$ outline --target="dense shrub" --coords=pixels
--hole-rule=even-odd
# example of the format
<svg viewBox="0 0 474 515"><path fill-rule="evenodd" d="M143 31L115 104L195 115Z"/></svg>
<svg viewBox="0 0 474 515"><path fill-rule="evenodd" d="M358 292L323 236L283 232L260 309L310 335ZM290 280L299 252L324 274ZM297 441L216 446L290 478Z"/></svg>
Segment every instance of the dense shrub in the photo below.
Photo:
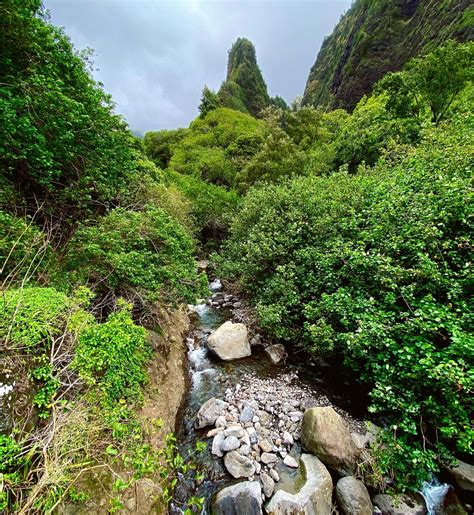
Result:
<svg viewBox="0 0 474 515"><path fill-rule="evenodd" d="M354 176L341 173L325 178L305 178L282 185L253 190L243 201L240 212L233 223L223 266L229 276L239 280L255 299L263 326L272 334L287 341L299 343L312 353L333 353L344 356L346 365L354 369L362 380L371 386L371 410L387 417L397 436L391 443L404 451L394 452L387 466L397 468L399 485L413 487L413 478L406 475L407 464L416 469L416 481L435 466L434 456L443 454L444 446L468 453L473 441L469 418L472 412L473 366L473 341L469 334L470 320L468 301L470 233L468 197L473 163L468 144L474 121L470 116L461 116L444 128L427 132L419 148L395 153L373 169L361 170Z"/></svg>
<svg viewBox="0 0 474 515"><path fill-rule="evenodd" d="M307 159L307 156L283 130L276 126L269 126L263 143L257 152L248 161L238 179L238 187L241 192L245 192L252 184L261 183L274 183L292 177L299 175L304 171Z"/></svg>
<svg viewBox="0 0 474 515"><path fill-rule="evenodd" d="M205 182L195 177L183 175L172 171L167 171L166 176L171 188L176 187L179 192L184 195L189 203L190 216L193 223L193 227L201 242L208 244L218 243L226 236L229 224L232 217L235 213L239 203L240 198L235 191L225 189L226 188Z"/></svg>
<svg viewBox="0 0 474 515"><path fill-rule="evenodd" d="M351 172L355 172L359 164L364 163L368 165L374 165L382 154L384 150L397 143L410 144L417 142L421 126L421 120L410 116L404 117L396 116L389 111L386 106L389 97L384 94L377 96L365 97L359 102L351 116L347 117L341 128L334 143L334 158L333 165L335 169L346 164Z"/></svg>
<svg viewBox="0 0 474 515"><path fill-rule="evenodd" d="M146 155L159 167L163 169L168 167L169 162L173 154L175 146L181 141L186 134L186 129L178 129L172 130L151 131L146 133L143 140L144 148Z"/></svg>
<svg viewBox="0 0 474 515"><path fill-rule="evenodd" d="M122 305L120 310L110 315L107 321L101 324L92 324L81 333L75 352L74 365L79 371L81 376L88 384L93 385L97 384L105 396L105 401L112 406L122 399L136 400L141 398L141 386L146 378L146 369L145 364L150 354L150 348L147 342L145 329L135 324L126 305Z"/></svg>
<svg viewBox="0 0 474 515"><path fill-rule="evenodd" d="M52 288L32 287L17 289L10 289L2 293L0 300L0 338L5 344L10 343L14 346L34 351L35 347L47 348L53 340L63 333L68 317L73 306L72 300L64 294Z"/></svg>
<svg viewBox="0 0 474 515"><path fill-rule="evenodd" d="M114 298L121 295L130 297L134 293L145 300L161 299L168 302L186 301L193 302L202 282L197 274L193 253L195 249L193 241L187 230L162 209L149 206L143 212L129 211L119 208L111 211L94 226L79 228L69 246L65 266L72 276L72 281L92 286L94 291L103 295L113 294Z"/></svg>
<svg viewBox="0 0 474 515"><path fill-rule="evenodd" d="M32 279L44 278L50 272L55 268L54 257L47 235L36 226L33 220L19 218L0 210L0 279L4 282L3 286L16 283L25 283Z"/></svg>
<svg viewBox="0 0 474 515"><path fill-rule="evenodd" d="M204 118L198 118L192 123L185 136L174 148L174 152L169 163L170 168L183 174L190 175L212 182L219 185L234 186L239 173L245 164L257 151L263 141L265 129L265 124L255 119L250 115L224 108L219 108L209 112Z"/></svg>
<svg viewBox="0 0 474 515"><path fill-rule="evenodd" d="M135 154L133 138L122 119L113 113L114 105L111 99L91 77L88 53L77 53L63 30L53 26L47 21L39 0L7 0L1 3L0 14L2 25L0 45L0 161L3 172L28 201L49 199L48 206L56 211L60 206L71 215L71 207L90 210L110 201L126 183L128 175L135 169Z"/></svg>

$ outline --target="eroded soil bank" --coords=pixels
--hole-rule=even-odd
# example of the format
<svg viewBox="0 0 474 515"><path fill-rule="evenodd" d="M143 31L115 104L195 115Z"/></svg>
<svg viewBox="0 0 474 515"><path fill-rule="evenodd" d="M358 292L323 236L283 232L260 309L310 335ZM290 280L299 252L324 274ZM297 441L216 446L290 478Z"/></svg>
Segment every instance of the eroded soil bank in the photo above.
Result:
<svg viewBox="0 0 474 515"><path fill-rule="evenodd" d="M147 370L149 380L144 388L144 401L137 414L140 422L145 431L148 443L155 449L162 448L167 434L175 431L179 411L187 390L187 368L185 339L190 327L190 321L185 309L168 310L161 307L158 314L159 323L156 329L148 332L153 352ZM117 493L113 486L118 477L126 483L132 475L131 471L117 465L112 468L103 465L88 470L78 478L76 485L79 490L85 492L90 498L84 505L69 504L61 506L58 512L62 514L76 514L103 515L110 513L110 501ZM117 510L117 513L133 513L137 514L166 513L167 508L162 499L162 488L158 470L134 482L131 487L123 491L120 498L123 508Z"/></svg>

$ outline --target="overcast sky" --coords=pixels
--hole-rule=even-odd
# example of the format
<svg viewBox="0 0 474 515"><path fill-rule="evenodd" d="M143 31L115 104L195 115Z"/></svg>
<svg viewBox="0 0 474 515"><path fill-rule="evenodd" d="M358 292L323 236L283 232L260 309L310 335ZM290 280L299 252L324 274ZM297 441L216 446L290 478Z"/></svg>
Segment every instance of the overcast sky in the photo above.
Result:
<svg viewBox="0 0 474 515"><path fill-rule="evenodd" d="M329 34L341 16L351 4L351 0L243 0L239 1L179 0L44 0L54 24L64 26L77 48L91 47L95 50L95 77L102 82L117 104L117 111L124 115L132 129L140 133L155 129L185 127L198 113L197 108L204 83L217 90L225 77L228 50L238 36L246 37L255 43L258 62L272 96L278 94L290 102L294 97L302 95L308 74L324 37Z"/></svg>

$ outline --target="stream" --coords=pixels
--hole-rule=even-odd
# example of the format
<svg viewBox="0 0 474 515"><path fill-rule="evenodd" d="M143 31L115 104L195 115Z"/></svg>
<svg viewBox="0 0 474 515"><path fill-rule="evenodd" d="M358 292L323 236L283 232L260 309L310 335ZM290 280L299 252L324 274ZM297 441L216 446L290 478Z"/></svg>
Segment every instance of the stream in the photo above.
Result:
<svg viewBox="0 0 474 515"><path fill-rule="evenodd" d="M309 405L322 405L333 406L346 420L354 431L361 430L364 426L363 417L366 413L365 393L350 392L351 385L338 377L331 376L329 367L319 367L307 360L304 365L300 356L289 356L284 363L273 364L261 345L252 346L252 357L230 361L222 361L210 354L206 344L209 334L226 321L235 319L232 309L213 306L205 302L191 307L194 328L187 339L189 371L189 390L182 413L181 426L177 433L180 453L184 456L193 456L197 441L205 441L208 445L206 450L192 459L204 472L206 477L202 483L197 486L190 477L183 477L177 488L176 497L179 504L192 495L205 497L205 513L210 513L210 505L213 495L222 488L239 481L232 478L225 470L223 460L211 455L212 438L205 438L210 427L199 430L195 428L196 414L201 406L210 398L226 399L230 388L238 390L256 381L263 381L267 388L283 386L286 392L303 397ZM290 492L296 492L301 479L298 469L292 470L280 463L275 467L280 477L275 489L283 489ZM297 459L301 450L297 440L291 452ZM172 513L181 513L176 505L171 507ZM302 399L298 398L298 406Z"/></svg>
<svg viewBox="0 0 474 515"><path fill-rule="evenodd" d="M308 406L331 406L343 417L351 432L362 434L366 433L367 401L366 392L361 391L343 376L339 367L331 367L323 363L314 363L306 356L294 354L277 364L273 363L261 345L252 345L252 356L243 359L223 361L208 352L207 341L210 333L229 320L234 322L243 321L234 305L241 307L235 298L222 306L208 300L190 307L193 323L193 328L187 339L189 376L189 391L182 410L181 422L177 431L179 453L197 464L204 474L204 480L196 482L193 474L186 474L180 478L175 494L175 502L170 505L170 512L174 514L183 513L182 508L189 497L196 496L205 498L203 514L211 513L212 497L223 488L241 481L232 478L226 470L222 459L212 455L211 450L213 438L206 436L211 427L196 429L196 415L202 405L212 397L237 404L237 400L242 398L242 392L248 392L247 399L260 400L272 395L285 397L302 411ZM440 509L445 497L454 488L433 478L432 483L426 483L421 492L429 515L440 513L467 513L464 511L445 511ZM293 493L297 492L304 481L298 469L289 468L280 460L275 467L279 479L275 484L275 492L280 489ZM297 434L290 453L297 460L302 452ZM207 442L205 452L195 453L197 442ZM222 287L219 282L211 286L211 300Z"/></svg>

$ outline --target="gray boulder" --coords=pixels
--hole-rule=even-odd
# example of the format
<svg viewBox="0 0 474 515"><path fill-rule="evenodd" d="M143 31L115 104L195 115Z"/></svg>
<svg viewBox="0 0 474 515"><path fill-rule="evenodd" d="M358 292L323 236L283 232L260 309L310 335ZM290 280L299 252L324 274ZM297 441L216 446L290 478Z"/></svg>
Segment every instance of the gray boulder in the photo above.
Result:
<svg viewBox="0 0 474 515"><path fill-rule="evenodd" d="M265 351L268 355L273 363L279 363L283 358L286 354L285 347L281 344L274 344L276 345L271 345L267 347L264 349Z"/></svg>
<svg viewBox="0 0 474 515"><path fill-rule="evenodd" d="M248 338L248 334L246 326L240 323L232 323L231 321L227 321L209 336L207 344L209 349L217 355L221 360L232 360L247 357L251 355L251 349Z"/></svg>
<svg viewBox="0 0 474 515"><path fill-rule="evenodd" d="M349 431L342 417L331 407L314 407L306 410L303 417L301 439L303 446L310 452L318 457L325 464L334 469L342 475L350 475L354 474L357 466L356 460L358 453L357 449L352 439Z"/></svg>
<svg viewBox="0 0 474 515"><path fill-rule="evenodd" d="M255 474L255 467L250 459L234 450L225 455L224 459L224 463L225 467L230 474L236 479L244 477L247 478Z"/></svg>
<svg viewBox="0 0 474 515"><path fill-rule="evenodd" d="M216 496L213 506L212 513L215 515L262 515L262 498L260 484L256 481L244 481L222 489Z"/></svg>
<svg viewBox="0 0 474 515"><path fill-rule="evenodd" d="M291 494L283 490L278 490L267 505L266 510L267 514L272 515L288 515L292 514L317 515L330 515L332 508L332 489L333 485L331 476L322 462L314 456L306 454L301 455L301 463L306 481L300 490L295 494Z"/></svg>
<svg viewBox="0 0 474 515"><path fill-rule="evenodd" d="M298 462L296 459L289 455L286 455L283 461L285 465L291 468L298 468L299 466Z"/></svg>
<svg viewBox="0 0 474 515"><path fill-rule="evenodd" d="M336 495L343 513L347 515L372 515L373 511L373 506L367 489L363 483L352 476L346 476L339 480L336 486Z"/></svg>
<svg viewBox="0 0 474 515"><path fill-rule="evenodd" d="M199 410L197 415L196 426L198 429L203 428L207 426L211 426L215 424L217 418L225 407L227 406L227 402L215 398L211 398L203 404Z"/></svg>
<svg viewBox="0 0 474 515"><path fill-rule="evenodd" d="M275 454L266 452L263 452L261 455L261 462L265 464L277 463L278 458Z"/></svg>
<svg viewBox="0 0 474 515"><path fill-rule="evenodd" d="M401 495L396 497L386 494L379 494L373 497L373 504L380 509L383 515L426 515L427 513L425 503L421 495Z"/></svg>
<svg viewBox="0 0 474 515"><path fill-rule="evenodd" d="M251 421L254 416L254 411L249 405L245 405L243 408L241 413L239 417L239 421L242 423L247 423Z"/></svg>
<svg viewBox="0 0 474 515"><path fill-rule="evenodd" d="M228 426L224 431L224 433L226 437L230 436L234 436L237 438L242 438L246 432L245 431L241 425L233 424L235 425Z"/></svg>
<svg viewBox="0 0 474 515"><path fill-rule="evenodd" d="M461 490L469 492L474 492L474 466L464 462L458 459L456 466L447 470L453 480Z"/></svg>

